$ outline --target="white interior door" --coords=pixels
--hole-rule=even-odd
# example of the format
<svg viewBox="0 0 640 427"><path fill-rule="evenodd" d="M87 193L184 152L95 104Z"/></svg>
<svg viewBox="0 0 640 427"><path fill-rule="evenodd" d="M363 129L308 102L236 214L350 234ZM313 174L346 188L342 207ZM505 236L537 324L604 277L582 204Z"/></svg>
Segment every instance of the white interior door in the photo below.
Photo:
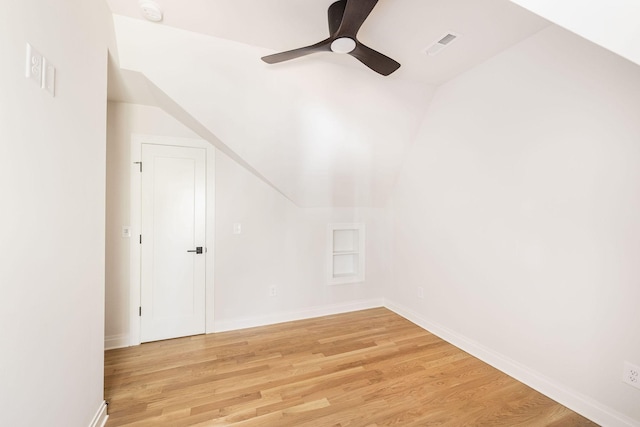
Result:
<svg viewBox="0 0 640 427"><path fill-rule="evenodd" d="M147 144L142 144L141 279L141 341L145 342L205 333L205 274L206 174L206 149ZM201 254L197 248L202 248Z"/></svg>

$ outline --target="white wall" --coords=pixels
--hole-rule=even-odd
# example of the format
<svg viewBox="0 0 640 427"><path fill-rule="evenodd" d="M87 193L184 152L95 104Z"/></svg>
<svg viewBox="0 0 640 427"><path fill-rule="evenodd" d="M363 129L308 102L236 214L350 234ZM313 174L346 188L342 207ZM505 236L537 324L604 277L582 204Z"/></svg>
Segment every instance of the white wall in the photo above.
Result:
<svg viewBox="0 0 640 427"><path fill-rule="evenodd" d="M394 278L386 296L394 308L470 350L605 425L640 425L640 391L621 382L624 360L640 366L640 284L640 67L557 27L552 26L438 89L414 146L407 155L393 198ZM417 299L417 287L424 287L425 299Z"/></svg>
<svg viewBox="0 0 640 427"><path fill-rule="evenodd" d="M0 51L3 57L0 72L0 314L0 403L0 426L49 426L87 427L102 406L103 395L104 262L105 170L107 47L112 37L111 16L102 0L70 0L63 3L49 0L0 1ZM25 77L25 45L27 41L45 55L57 68L56 97L52 97Z"/></svg>
<svg viewBox="0 0 640 427"><path fill-rule="evenodd" d="M223 154L216 153L216 239L215 306L216 330L225 330L371 307L382 305L382 288L390 278L389 225L385 208L300 208ZM336 222L363 222L366 227L366 266L364 283L329 286L327 272L327 225ZM242 223L242 234L233 234L233 223ZM269 297L269 286L277 286L278 297Z"/></svg>
<svg viewBox="0 0 640 427"><path fill-rule="evenodd" d="M221 152L217 150L215 171L216 189L215 205L216 219L215 252L215 298L214 323L216 330L232 329L368 307L382 304L382 286L389 278L389 225L385 209L301 209ZM129 240L121 237L121 227L130 224L129 180L131 132L159 136L196 137L190 130L157 107L109 102L109 113L107 159L107 231L106 330L107 346L118 346L129 341ZM365 222L367 227L367 281L363 284L328 286L326 275L326 227L329 222ZM233 223L242 223L242 235L233 234ZM269 297L269 286L277 286L278 297Z"/></svg>

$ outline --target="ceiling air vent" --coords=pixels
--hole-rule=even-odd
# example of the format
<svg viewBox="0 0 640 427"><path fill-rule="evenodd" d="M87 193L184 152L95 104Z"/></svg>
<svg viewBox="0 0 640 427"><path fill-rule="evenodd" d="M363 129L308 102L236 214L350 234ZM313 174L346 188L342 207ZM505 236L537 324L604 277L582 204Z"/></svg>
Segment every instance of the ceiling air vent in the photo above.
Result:
<svg viewBox="0 0 640 427"><path fill-rule="evenodd" d="M431 56L434 56L447 46L454 42L460 35L454 33L448 32L438 40L425 49L425 53Z"/></svg>

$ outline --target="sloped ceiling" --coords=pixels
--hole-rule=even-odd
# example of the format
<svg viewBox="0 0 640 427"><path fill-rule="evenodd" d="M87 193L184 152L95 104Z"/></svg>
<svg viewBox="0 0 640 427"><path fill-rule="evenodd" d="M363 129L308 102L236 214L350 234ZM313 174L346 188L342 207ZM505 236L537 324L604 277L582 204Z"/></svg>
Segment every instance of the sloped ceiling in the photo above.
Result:
<svg viewBox="0 0 640 427"><path fill-rule="evenodd" d="M157 0L166 16L160 25L143 21L136 0L108 0L114 14L120 68L141 74L216 138L265 180L299 206L382 206L388 198L405 152L416 134L429 105L435 87L547 26L548 22L506 0L380 0L359 34L360 40L400 62L403 67L388 78L377 75L349 56L323 53L276 65L268 65L259 60L261 56L313 43L327 37L326 11L332 0L250 0ZM450 30L462 36L437 56L427 56L423 50ZM123 92L134 93L134 83L120 85L120 97L131 102Z"/></svg>
<svg viewBox="0 0 640 427"><path fill-rule="evenodd" d="M565 28L635 63L640 65L640 0L593 0L589 1L579 0L510 0L541 16L545 17L556 24Z"/></svg>

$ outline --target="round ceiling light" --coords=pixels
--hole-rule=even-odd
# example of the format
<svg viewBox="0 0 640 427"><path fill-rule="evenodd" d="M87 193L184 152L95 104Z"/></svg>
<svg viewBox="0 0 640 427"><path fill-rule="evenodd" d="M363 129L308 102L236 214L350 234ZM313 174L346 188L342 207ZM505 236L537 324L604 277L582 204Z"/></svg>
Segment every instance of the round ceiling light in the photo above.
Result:
<svg viewBox="0 0 640 427"><path fill-rule="evenodd" d="M154 22L158 22L162 21L163 17L162 11L159 7L154 1L150 0L141 0L139 3L142 15L148 20Z"/></svg>
<svg viewBox="0 0 640 427"><path fill-rule="evenodd" d="M333 41L331 45L331 50L336 53L342 53L344 54L352 52L356 47L356 42L352 39L348 37L342 37Z"/></svg>

